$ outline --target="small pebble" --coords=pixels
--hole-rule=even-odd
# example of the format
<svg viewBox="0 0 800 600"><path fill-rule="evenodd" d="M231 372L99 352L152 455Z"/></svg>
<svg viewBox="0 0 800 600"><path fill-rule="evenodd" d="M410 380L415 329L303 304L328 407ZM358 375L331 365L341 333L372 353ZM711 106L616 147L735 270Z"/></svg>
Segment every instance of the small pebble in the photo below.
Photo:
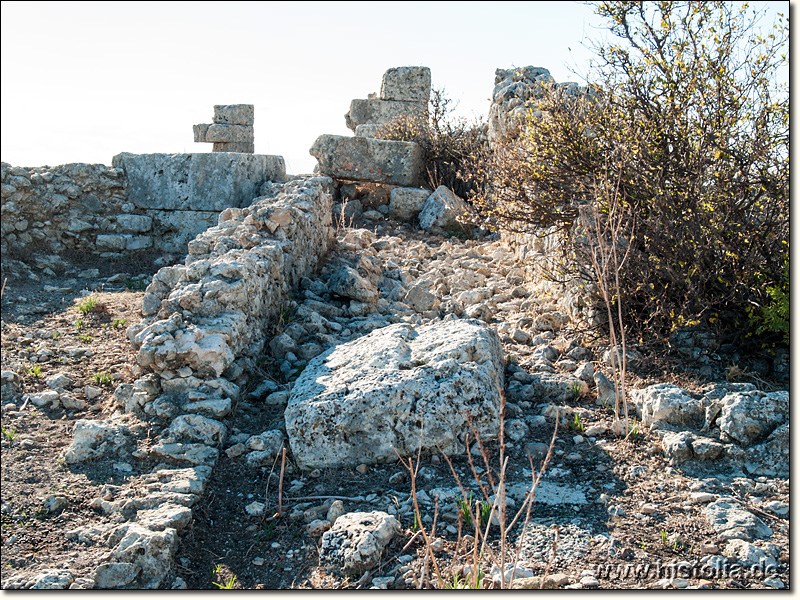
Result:
<svg viewBox="0 0 800 600"><path fill-rule="evenodd" d="M362 463L356 467L356 471L362 475L364 475L368 472L369 468L367 465Z"/></svg>

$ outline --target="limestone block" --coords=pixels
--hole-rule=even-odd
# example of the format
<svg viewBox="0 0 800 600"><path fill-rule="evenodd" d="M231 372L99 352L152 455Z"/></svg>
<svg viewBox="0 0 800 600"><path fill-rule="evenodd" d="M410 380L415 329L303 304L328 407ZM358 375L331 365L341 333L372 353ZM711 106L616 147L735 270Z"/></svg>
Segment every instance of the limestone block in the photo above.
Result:
<svg viewBox="0 0 800 600"><path fill-rule="evenodd" d="M112 234L102 234L97 236L96 243L97 248L101 250L116 251L124 250L126 247L126 238L124 235Z"/></svg>
<svg viewBox="0 0 800 600"><path fill-rule="evenodd" d="M636 406L638 415L644 425L651 427L656 423L662 422L671 425L690 425L702 422L705 412L701 402L691 397L682 389L671 384L662 383L631 391L630 398Z"/></svg>
<svg viewBox="0 0 800 600"><path fill-rule="evenodd" d="M421 229L438 232L461 226L458 219L468 212L468 205L451 190L442 184L426 200L419 215L419 221Z"/></svg>
<svg viewBox="0 0 800 600"><path fill-rule="evenodd" d="M213 124L208 127L206 134L206 141L211 142L238 142L253 143L254 139L254 130L252 126L219 124Z"/></svg>
<svg viewBox="0 0 800 600"><path fill-rule="evenodd" d="M157 589L160 584L169 571L179 541L176 530L172 528L168 528L163 531L155 532L133 523L118 526L111 534L109 538L116 544L111 553L110 557L113 562L134 564L142 569L135 579L137 589Z"/></svg>
<svg viewBox="0 0 800 600"><path fill-rule="evenodd" d="M739 444L749 445L763 441L770 434L781 424L788 420L789 410L789 392L783 391L765 393L757 392L737 392L726 395L722 400L723 406L718 422L721 431Z"/></svg>
<svg viewBox="0 0 800 600"><path fill-rule="evenodd" d="M214 211L191 211L187 210L175 211L159 211L151 210L146 212L153 221L154 249L163 252L185 253L188 245L196 236L211 227L216 225L219 213Z"/></svg>
<svg viewBox="0 0 800 600"><path fill-rule="evenodd" d="M353 131L359 124L384 124L392 122L399 117L427 119L427 102L408 102L373 99L353 99L351 103L349 112L345 115L346 126Z"/></svg>
<svg viewBox="0 0 800 600"><path fill-rule="evenodd" d="M152 236L141 236L125 235L125 246L126 250L143 250L152 247L154 242Z"/></svg>
<svg viewBox="0 0 800 600"><path fill-rule="evenodd" d="M214 123L219 124L253 125L254 121L254 105L250 104L237 104L233 105L214 105Z"/></svg>
<svg viewBox="0 0 800 600"><path fill-rule="evenodd" d="M750 512L745 510L737 503L729 498L723 498L713 503L709 504L703 509L703 513L708 523L721 539L741 539L749 542L755 539L766 539L772 536L773 532L760 518Z"/></svg>
<svg viewBox="0 0 800 600"><path fill-rule="evenodd" d="M320 565L326 568L339 569L344 572L353 574L362 573L378 564L384 550L394 537L400 533L401 527L396 518L380 511L348 513L339 517L331 528L323 534L320 550Z"/></svg>
<svg viewBox="0 0 800 600"><path fill-rule="evenodd" d="M361 338L327 351L309 362L293 388L285 414L286 428L293 453L299 465L310 468L382 462L395 459L395 449L402 457L415 453L420 447L430 449L437 447L449 454L463 452L465 436L470 432L467 415L471 415L473 425L480 434L488 437L497 436L499 428L499 404L503 375L503 353L498 334L475 321L452 320L414 328L407 324L390 325Z"/></svg>
<svg viewBox="0 0 800 600"><path fill-rule="evenodd" d="M316 139L309 153L318 159L319 172L336 178L394 184L402 186L413 187L420 183L422 175L422 155L420 146L413 142L387 141L368 138L337 136L325 134Z"/></svg>
<svg viewBox="0 0 800 600"><path fill-rule="evenodd" d="M152 217L144 215L124 214L116 216L117 226L127 233L146 233L152 229L153 221Z"/></svg>
<svg viewBox="0 0 800 600"><path fill-rule="evenodd" d="M128 180L127 197L137 208L165 210L221 211L228 207L240 207L248 205L258 194L259 187L267 180L281 181L286 179L285 163L281 156L255 155L232 153L153 154L140 154L121 153L112 159L113 166L124 170Z"/></svg>
<svg viewBox="0 0 800 600"><path fill-rule="evenodd" d="M393 189L390 194L390 215L394 218L401 221L410 221L420 213L425 202L431 193L430 190L419 188L412 188L403 187Z"/></svg>
<svg viewBox="0 0 800 600"><path fill-rule="evenodd" d="M212 152L222 152L241 153L254 154L254 142L214 142L213 145Z"/></svg>
<svg viewBox="0 0 800 600"><path fill-rule="evenodd" d="M361 124L356 126L354 131L356 136L359 137L376 138L378 133L383 127L383 125L377 124Z"/></svg>
<svg viewBox="0 0 800 600"><path fill-rule="evenodd" d="M431 73L429 67L419 67L407 66L388 69L383 75L380 93L380 100L390 100L427 103L429 101L431 85Z"/></svg>
<svg viewBox="0 0 800 600"><path fill-rule="evenodd" d="M209 141L206 137L207 132L210 124L197 124L193 126L194 143L204 143Z"/></svg>
<svg viewBox="0 0 800 600"><path fill-rule="evenodd" d="M73 440L69 448L65 451L64 458L66 462L72 464L101 457L113 453L126 444L129 438L129 433L126 427L111 421L91 420L82 419L75 422L73 429Z"/></svg>

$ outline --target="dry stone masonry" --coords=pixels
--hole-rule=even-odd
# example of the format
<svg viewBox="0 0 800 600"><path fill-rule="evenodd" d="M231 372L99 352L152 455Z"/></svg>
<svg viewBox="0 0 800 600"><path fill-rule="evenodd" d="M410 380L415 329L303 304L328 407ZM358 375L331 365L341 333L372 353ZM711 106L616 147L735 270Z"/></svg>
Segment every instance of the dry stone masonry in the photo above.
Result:
<svg viewBox="0 0 800 600"><path fill-rule="evenodd" d="M421 183L423 174L422 151L416 143L374 139L376 129L399 117L427 119L427 105L430 94L430 70L426 67L400 67L387 70L383 77L380 98L356 99L351 102L350 110L345 116L347 126L355 132L356 138L332 135L322 135L315 142L309 152L319 160L317 170L321 173L339 179L393 184L398 186L415 187Z"/></svg>
<svg viewBox="0 0 800 600"><path fill-rule="evenodd" d="M254 154L254 106L250 104L239 104L235 105L214 105L214 111L213 124L198 124L193 126L194 141L200 143L213 143L213 152L232 152Z"/></svg>

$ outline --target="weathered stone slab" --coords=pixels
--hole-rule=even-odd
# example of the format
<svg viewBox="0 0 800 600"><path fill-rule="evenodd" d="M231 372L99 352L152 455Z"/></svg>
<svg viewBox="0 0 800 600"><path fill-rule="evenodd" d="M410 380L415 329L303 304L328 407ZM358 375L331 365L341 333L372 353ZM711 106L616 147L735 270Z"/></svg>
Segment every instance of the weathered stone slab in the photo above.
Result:
<svg viewBox="0 0 800 600"><path fill-rule="evenodd" d="M217 224L219 212L215 211L162 211L150 210L146 213L153 221L154 249L161 252L176 253L185 253L189 242L202 232Z"/></svg>
<svg viewBox="0 0 800 600"><path fill-rule="evenodd" d="M254 105L250 104L236 104L234 105L215 105L213 121L218 124L226 124L253 125L254 121Z"/></svg>
<svg viewBox="0 0 800 600"><path fill-rule="evenodd" d="M206 135L210 124L197 124L193 126L194 142L199 143L203 143L207 142Z"/></svg>
<svg viewBox="0 0 800 600"><path fill-rule="evenodd" d="M421 67L407 66L388 69L383 75L380 96L381 100L389 100L427 103L429 101L431 85L431 73L429 67Z"/></svg>
<svg viewBox="0 0 800 600"><path fill-rule="evenodd" d="M465 437L471 432L468 419L481 435L495 437L499 429L499 406L503 374L503 353L498 334L475 321L452 320L415 328L407 324L390 325L361 338L334 348L310 361L293 388L285 413L286 427L294 457L302 467L322 467L382 462L395 459L395 450L403 457L413 454L420 448L438 448L449 454L464 452Z"/></svg>
<svg viewBox="0 0 800 600"><path fill-rule="evenodd" d="M228 207L240 207L248 205L258 194L259 187L267 180L280 181L287 179L283 157L277 156L230 153L144 154L121 153L115 156L112 162L115 167L123 169L128 179L128 198L137 208L168 210L220 211Z"/></svg>
<svg viewBox="0 0 800 600"><path fill-rule="evenodd" d="M406 221L410 221L419 214L426 201L431 194L430 190L419 188L412 188L400 187L392 190L390 194L390 215L397 220Z"/></svg>
<svg viewBox="0 0 800 600"><path fill-rule="evenodd" d="M377 124L362 124L356 126L354 132L357 137L376 138L378 133L383 127L383 125Z"/></svg>
<svg viewBox="0 0 800 600"><path fill-rule="evenodd" d="M214 142L213 144L212 151L216 153L221 152L232 152L254 154L254 143L250 142Z"/></svg>
<svg viewBox="0 0 800 600"><path fill-rule="evenodd" d="M387 141L368 138L339 136L325 134L316 139L309 153L318 159L320 172L335 178L393 184L403 186L414 187L420 183L422 175L422 155L420 146L413 142Z"/></svg>
<svg viewBox="0 0 800 600"><path fill-rule="evenodd" d="M427 102L408 102L374 99L353 99L351 103L349 112L345 115L346 124L349 129L354 130L360 124L384 124L389 123L400 117L418 118L423 120L427 118Z"/></svg>
<svg viewBox="0 0 800 600"><path fill-rule="evenodd" d="M322 536L320 552L320 564L326 568L338 569L345 573L358 574L374 567L379 563L384 549L402 529L396 518L380 511L349 513L340 516L332 527Z"/></svg>
<svg viewBox="0 0 800 600"><path fill-rule="evenodd" d="M254 131L253 126L221 124L213 124L208 127L205 137L207 142L234 142L253 143L254 139Z"/></svg>

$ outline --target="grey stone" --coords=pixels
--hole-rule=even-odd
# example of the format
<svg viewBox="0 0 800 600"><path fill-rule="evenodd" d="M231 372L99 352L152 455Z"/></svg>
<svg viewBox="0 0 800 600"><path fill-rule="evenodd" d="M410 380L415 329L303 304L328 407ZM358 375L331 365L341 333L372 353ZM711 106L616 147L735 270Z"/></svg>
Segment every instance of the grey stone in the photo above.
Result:
<svg viewBox="0 0 800 600"><path fill-rule="evenodd" d="M445 186L441 185L427 198L419 214L419 224L422 229L437 232L448 230L453 228L466 227L459 222L459 219L468 213L468 207L466 203Z"/></svg>
<svg viewBox="0 0 800 600"><path fill-rule="evenodd" d="M723 407L717 422L721 431L734 441L743 445L750 445L764 441L777 427L788 420L789 408L789 394L786 390L772 393L754 392L730 393L722 399Z"/></svg>
<svg viewBox="0 0 800 600"><path fill-rule="evenodd" d="M427 102L407 102L376 99L353 99L351 103L349 112L345 115L346 126L353 131L358 125L367 124L387 124L399 118L426 120L427 116Z"/></svg>
<svg viewBox="0 0 800 600"><path fill-rule="evenodd" d="M107 562L99 565L95 568L94 577L94 587L97 589L112 589L121 588L131 583L138 575L141 571L141 567L132 563Z"/></svg>
<svg viewBox="0 0 800 600"><path fill-rule="evenodd" d="M378 564L386 547L401 530L400 524L395 517L379 511L348 513L339 517L331 528L323 534L320 549L320 565L324 568L331 568L349 574L360 574Z"/></svg>
<svg viewBox="0 0 800 600"><path fill-rule="evenodd" d="M413 187L419 184L423 175L421 149L416 143L330 135L322 135L315 141L310 150L311 155L318 159L320 173L342 179L388 183L402 186Z"/></svg>
<svg viewBox="0 0 800 600"><path fill-rule="evenodd" d="M431 87L431 73L429 67L407 66L388 69L383 75L380 93L380 100L394 100L410 102L419 102L427 104L429 100Z"/></svg>
<svg viewBox="0 0 800 600"><path fill-rule="evenodd" d="M311 361L295 383L285 414L286 426L293 454L300 465L308 468L381 462L395 459L395 449L402 457L414 453L420 446L431 449L437 446L448 454L462 451L465 437L470 431L466 416L471 413L473 426L483 436L497 436L499 424L499 399L503 375L502 349L497 334L473 321L452 320L415 328L406 324L392 325L326 352Z"/></svg>
<svg viewBox="0 0 800 600"><path fill-rule="evenodd" d="M160 154L140 154L120 153L111 160L113 165L124 170L128 181L127 197L140 209L220 211L228 207L246 206L257 196L259 187L267 180L282 181L286 179L285 165L282 157L262 155L248 155L228 153Z"/></svg>
<svg viewBox="0 0 800 600"><path fill-rule="evenodd" d="M214 123L221 124L254 125L254 105L250 104L236 104L234 105L215 105L213 119Z"/></svg>
<svg viewBox="0 0 800 600"><path fill-rule="evenodd" d="M144 233L150 231L153 226L153 221L152 217L145 215L123 214L116 217L117 225L122 228L123 231L131 233Z"/></svg>
<svg viewBox="0 0 800 600"><path fill-rule="evenodd" d="M82 419L75 422L73 429L73 440L63 456L66 462L72 464L101 457L114 453L127 443L130 434L126 426L111 421L89 420Z"/></svg>
<svg viewBox="0 0 800 600"><path fill-rule="evenodd" d="M162 531L168 528L173 528L180 532L192 521L192 512L190 508L183 506L167 503L152 510L142 510L138 512L136 519L139 524L148 529L155 531Z"/></svg>
<svg viewBox="0 0 800 600"><path fill-rule="evenodd" d="M669 460L672 465L680 464L692 458L693 456L691 445L692 437L689 432L682 432L680 433L668 433L662 440L662 445L665 455Z"/></svg>
<svg viewBox="0 0 800 600"><path fill-rule="evenodd" d="M128 563L134 564L140 567L141 571L133 582L136 587L146 589L157 589L171 568L172 561L178 544L177 530L169 528L163 531L155 532L134 523L130 523L119 526L109 533L109 545L115 546L111 552L109 562Z"/></svg>
<svg viewBox="0 0 800 600"><path fill-rule="evenodd" d="M253 143L254 139L254 132L252 126L221 124L213 124L208 127L205 137L207 142L236 142Z"/></svg>
<svg viewBox="0 0 800 600"><path fill-rule="evenodd" d="M341 297L350 298L357 301L367 303L372 303L376 302L378 298L378 294L377 290L371 282L362 276L354 269L348 266L344 266L336 271L330 279L328 285L331 293Z"/></svg>
<svg viewBox="0 0 800 600"><path fill-rule="evenodd" d="M741 539L747 541L760 538L765 539L771 537L773 532L760 518L745 510L732 500L723 498L706 506L703 510L704 515L709 524L722 539Z"/></svg>
<svg viewBox="0 0 800 600"><path fill-rule="evenodd" d="M46 569L41 573L37 574L32 580L32 584L29 589L36 590L66 589L74 580L73 576L68 569Z"/></svg>
<svg viewBox="0 0 800 600"><path fill-rule="evenodd" d="M390 193L390 201L389 208L391 217L398 220L408 222L414 219L421 211L425 202L431 194L429 190L418 188L399 187L393 189Z"/></svg>
<svg viewBox="0 0 800 600"><path fill-rule="evenodd" d="M630 392L631 400L637 405L637 414L643 424L650 427L657 423L673 425L698 425L703 422L705 414L702 402L689 396L686 391L672 384L655 384L642 389L637 389Z"/></svg>

